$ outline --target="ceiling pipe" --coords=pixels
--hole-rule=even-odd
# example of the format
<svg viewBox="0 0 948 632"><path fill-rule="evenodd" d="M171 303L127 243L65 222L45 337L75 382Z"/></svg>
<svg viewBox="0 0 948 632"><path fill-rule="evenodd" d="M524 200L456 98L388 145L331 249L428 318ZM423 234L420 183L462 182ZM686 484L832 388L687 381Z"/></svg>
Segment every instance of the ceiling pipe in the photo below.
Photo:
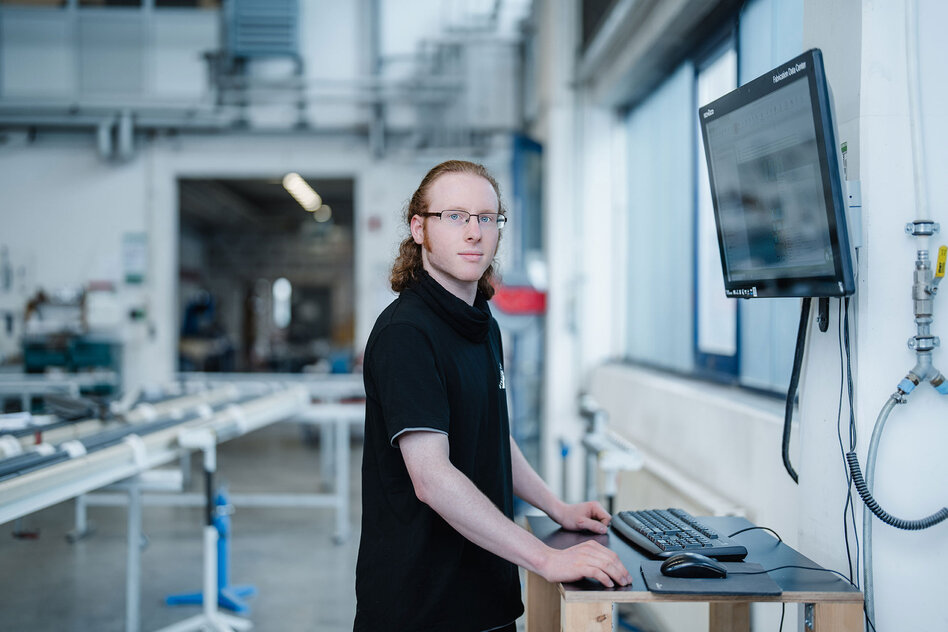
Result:
<svg viewBox="0 0 948 632"><path fill-rule="evenodd" d="M104 161L110 160L114 149L113 145L112 132L115 122L115 117L111 116L102 120L96 127L96 135L98 155Z"/></svg>
<svg viewBox="0 0 948 632"><path fill-rule="evenodd" d="M134 122L132 112L127 109L122 111L118 118L116 133L117 139L116 150L114 153L114 159L120 162L127 162L133 157L134 147Z"/></svg>

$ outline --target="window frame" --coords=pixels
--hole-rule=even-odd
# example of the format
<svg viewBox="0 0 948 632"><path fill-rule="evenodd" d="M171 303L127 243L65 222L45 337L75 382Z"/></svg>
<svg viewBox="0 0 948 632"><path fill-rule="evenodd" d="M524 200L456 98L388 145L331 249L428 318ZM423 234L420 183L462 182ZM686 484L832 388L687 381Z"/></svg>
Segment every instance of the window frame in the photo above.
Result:
<svg viewBox="0 0 948 632"><path fill-rule="evenodd" d="M700 181L699 172L704 154L704 148L696 115L693 134L694 158L692 168L692 181L694 185L693 213L694 217L692 238L694 310L692 338L694 361L694 371L696 376L717 382L741 384L741 312L739 304L735 306L734 319L734 354L728 355L703 351L700 345L701 310L699 304L702 288L699 268L701 263L698 255L701 236L699 216ZM740 84L739 18L735 16L734 20L706 40L704 44L698 47L691 56L694 72L693 109L696 114L701 105L698 101L698 83L701 73L733 49L735 57L735 90Z"/></svg>

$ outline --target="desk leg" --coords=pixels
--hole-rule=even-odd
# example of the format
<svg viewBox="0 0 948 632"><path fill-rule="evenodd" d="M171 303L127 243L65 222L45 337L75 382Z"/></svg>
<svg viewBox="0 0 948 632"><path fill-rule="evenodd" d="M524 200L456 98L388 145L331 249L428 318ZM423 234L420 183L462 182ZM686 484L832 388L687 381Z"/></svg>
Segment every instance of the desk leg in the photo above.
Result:
<svg viewBox="0 0 948 632"><path fill-rule="evenodd" d="M863 632L864 626L863 607L861 603L831 603L826 602L814 604L814 623L813 632Z"/></svg>
<svg viewBox="0 0 948 632"><path fill-rule="evenodd" d="M350 449L348 420L340 416L335 423L335 493L337 497L336 514L336 526L335 543L340 544L348 540L350 533L349 504L350 466Z"/></svg>
<svg viewBox="0 0 948 632"><path fill-rule="evenodd" d="M555 584L551 584L537 574L526 571L526 623L525 628L527 632L545 632L559 629L560 611L560 597Z"/></svg>
<svg viewBox="0 0 948 632"><path fill-rule="evenodd" d="M561 626L561 632L613 632L613 618L612 614L613 604L608 601L603 602L574 602L561 604L562 613Z"/></svg>
<svg viewBox="0 0 948 632"><path fill-rule="evenodd" d="M710 602L709 607L709 632L750 632L750 602Z"/></svg>

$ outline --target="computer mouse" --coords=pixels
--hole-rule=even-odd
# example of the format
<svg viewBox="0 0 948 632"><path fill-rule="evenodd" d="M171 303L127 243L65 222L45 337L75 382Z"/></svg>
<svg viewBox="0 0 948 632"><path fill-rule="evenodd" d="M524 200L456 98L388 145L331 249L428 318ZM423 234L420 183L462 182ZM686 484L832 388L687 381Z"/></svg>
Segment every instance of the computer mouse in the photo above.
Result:
<svg viewBox="0 0 948 632"><path fill-rule="evenodd" d="M671 577L694 578L723 578L727 576L727 570L722 564L702 554L691 552L681 552L670 557L662 564L660 568L663 575Z"/></svg>

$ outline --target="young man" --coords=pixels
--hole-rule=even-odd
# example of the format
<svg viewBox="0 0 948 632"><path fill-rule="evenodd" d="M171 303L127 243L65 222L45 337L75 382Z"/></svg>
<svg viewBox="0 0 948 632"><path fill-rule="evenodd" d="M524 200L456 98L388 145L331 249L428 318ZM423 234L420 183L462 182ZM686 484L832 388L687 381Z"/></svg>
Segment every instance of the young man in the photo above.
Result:
<svg viewBox="0 0 948 632"><path fill-rule="evenodd" d="M356 583L357 601L355 631L399 630L462 631L512 630L523 611L517 564L552 581L569 581L591 576L607 586L628 584L632 578L614 553L592 540L566 550L551 549L513 522L513 493L544 511L565 528L605 534L610 515L596 502L568 505L557 498L525 460L509 433L500 331L486 303L492 295L493 262L505 216L496 182L480 164L450 160L431 169L411 198L405 218L410 230L392 270L392 288L401 295L380 315L365 347L364 375L367 399L363 477L363 519Z"/></svg>

